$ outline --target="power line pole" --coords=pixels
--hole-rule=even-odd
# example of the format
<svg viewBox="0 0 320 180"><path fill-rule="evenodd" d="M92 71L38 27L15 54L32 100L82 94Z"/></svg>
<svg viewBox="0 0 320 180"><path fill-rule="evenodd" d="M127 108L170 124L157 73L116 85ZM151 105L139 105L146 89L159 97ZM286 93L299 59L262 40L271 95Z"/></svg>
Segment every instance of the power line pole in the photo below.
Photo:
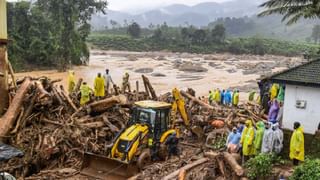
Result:
<svg viewBox="0 0 320 180"><path fill-rule="evenodd" d="M0 0L0 115L4 114L4 110L8 107L9 100L8 87L8 69L7 50L7 45L8 41L7 34L7 15L6 4L6 0Z"/></svg>

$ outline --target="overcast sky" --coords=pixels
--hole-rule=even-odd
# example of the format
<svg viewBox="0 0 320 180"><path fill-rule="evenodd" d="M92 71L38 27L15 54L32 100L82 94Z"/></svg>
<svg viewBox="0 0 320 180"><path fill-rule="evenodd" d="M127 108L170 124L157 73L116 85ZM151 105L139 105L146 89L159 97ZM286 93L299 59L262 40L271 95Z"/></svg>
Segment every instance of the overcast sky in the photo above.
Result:
<svg viewBox="0 0 320 180"><path fill-rule="evenodd" d="M172 4L179 4L194 5L203 2L220 2L231 1L229 0L108 0L109 4L108 8L112 10L139 10L147 8L151 8L155 7L164 6Z"/></svg>

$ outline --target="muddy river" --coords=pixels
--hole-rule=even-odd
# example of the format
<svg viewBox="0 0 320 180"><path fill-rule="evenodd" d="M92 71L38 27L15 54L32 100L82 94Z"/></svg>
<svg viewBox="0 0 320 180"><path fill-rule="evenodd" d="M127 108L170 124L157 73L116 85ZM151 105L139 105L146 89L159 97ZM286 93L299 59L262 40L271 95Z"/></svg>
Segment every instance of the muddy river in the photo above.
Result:
<svg viewBox="0 0 320 180"><path fill-rule="evenodd" d="M197 91L197 96L206 96L209 90L214 88L227 89L240 88L240 99L243 100L247 98L246 93L252 89L257 89L256 80L262 75L266 75L271 73L289 68L302 62L302 58L298 57L287 57L266 55L266 56L239 55L223 54L217 54L205 55L181 53L153 52L132 52L91 50L90 62L88 66L75 66L72 68L76 74L76 78L83 78L88 84L93 86L93 81L98 72L103 73L107 67L113 79L116 84L121 85L123 73L128 72L130 75L131 88L135 89L135 82L138 80L142 88L142 82L141 75L144 74L148 76L155 89L158 94L166 93L175 87L182 89L190 87ZM35 77L46 76L53 79L63 79L62 84L66 87L67 79L67 73L61 73L54 70L48 71L36 71L17 74L18 78L29 76Z"/></svg>

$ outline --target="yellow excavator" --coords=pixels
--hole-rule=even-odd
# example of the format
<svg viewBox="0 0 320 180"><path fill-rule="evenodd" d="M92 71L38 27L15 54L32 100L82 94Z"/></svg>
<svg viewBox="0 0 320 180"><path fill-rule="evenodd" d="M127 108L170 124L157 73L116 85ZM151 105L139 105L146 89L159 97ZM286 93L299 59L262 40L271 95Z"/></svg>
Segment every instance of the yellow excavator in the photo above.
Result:
<svg viewBox="0 0 320 180"><path fill-rule="evenodd" d="M167 154L167 149L165 145L166 140L171 134L176 133L179 138L180 127L176 122L176 114L179 112L186 128L195 133L199 137L203 136L202 128L196 127L191 128L189 119L185 109L185 104L178 89L174 88L172 92L173 96L173 100L172 104L164 102L152 101L151 100L135 102L132 111L131 118L126 128L119 132L117 136L114 139L107 157L88 153L86 153L83 164L81 174L101 179L126 179L136 174L137 173L155 158L164 160Z"/></svg>

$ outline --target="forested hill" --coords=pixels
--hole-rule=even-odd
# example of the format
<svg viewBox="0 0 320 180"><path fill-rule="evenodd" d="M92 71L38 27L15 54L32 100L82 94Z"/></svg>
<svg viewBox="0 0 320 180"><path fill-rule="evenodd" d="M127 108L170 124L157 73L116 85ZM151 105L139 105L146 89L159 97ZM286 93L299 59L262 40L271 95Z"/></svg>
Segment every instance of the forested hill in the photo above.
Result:
<svg viewBox="0 0 320 180"><path fill-rule="evenodd" d="M234 0L223 3L201 3L194 6L189 6L178 4L168 6L148 11L138 14L131 14L124 12L108 10L107 15L95 15L91 22L94 30L103 30L107 28L116 28L126 26L132 22L137 22L142 27L156 26L165 22L170 26L187 26L192 25L198 27L202 27L207 26L212 27L216 24L223 23L227 30L227 35L238 37L248 37L257 35L268 38L273 38L287 40L296 40L303 41L310 40L312 29L315 25L320 24L320 20L302 20L295 24L287 27L284 22L280 22L283 17L276 15L259 18L255 15L262 11L257 6L264 1L244 0Z"/></svg>

